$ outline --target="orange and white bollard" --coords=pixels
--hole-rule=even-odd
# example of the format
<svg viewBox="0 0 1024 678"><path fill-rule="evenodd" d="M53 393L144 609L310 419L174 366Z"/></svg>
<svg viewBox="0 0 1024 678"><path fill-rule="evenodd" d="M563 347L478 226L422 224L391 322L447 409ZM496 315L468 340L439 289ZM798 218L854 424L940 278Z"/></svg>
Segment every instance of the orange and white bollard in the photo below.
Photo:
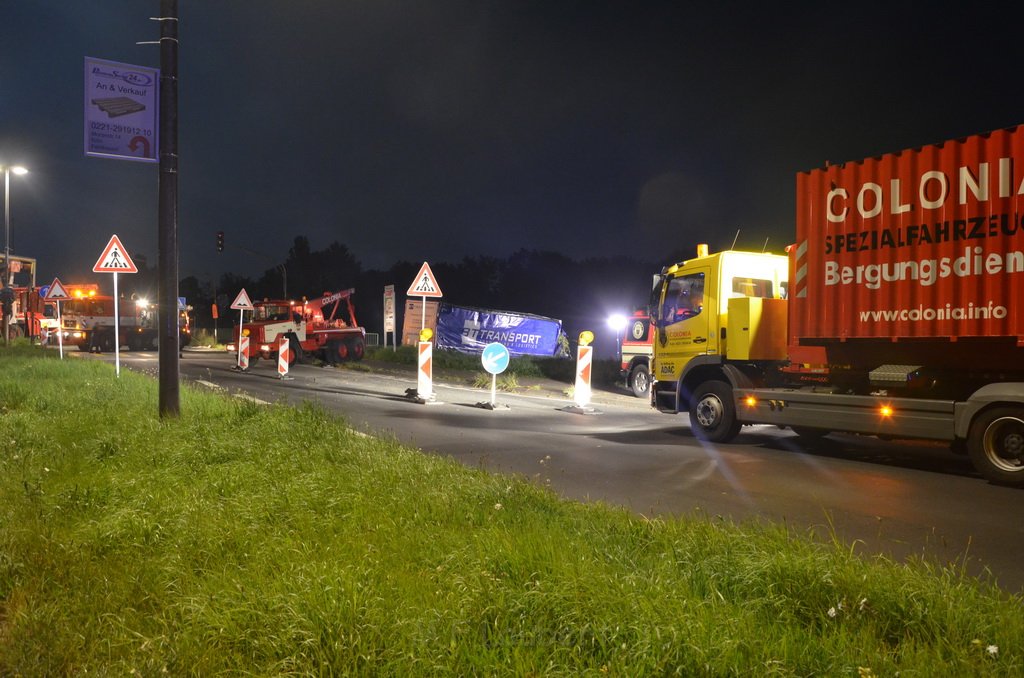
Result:
<svg viewBox="0 0 1024 678"><path fill-rule="evenodd" d="M588 345L581 345L578 348L578 353L574 391L574 400L576 405L580 408L585 408L589 405L592 393L591 386L591 382L593 347Z"/></svg>
<svg viewBox="0 0 1024 678"><path fill-rule="evenodd" d="M432 388L432 343L428 341L422 341L418 343L418 360L417 397L425 401L433 399L434 396Z"/></svg>
<svg viewBox="0 0 1024 678"><path fill-rule="evenodd" d="M250 339L246 336L241 336L239 339L239 343L238 368L241 370L247 370L249 366L249 355L248 357L249 343Z"/></svg>
<svg viewBox="0 0 1024 678"><path fill-rule="evenodd" d="M291 352L289 339L285 336L280 336L278 343L278 367L279 379L286 379L289 369L289 363L291 359Z"/></svg>

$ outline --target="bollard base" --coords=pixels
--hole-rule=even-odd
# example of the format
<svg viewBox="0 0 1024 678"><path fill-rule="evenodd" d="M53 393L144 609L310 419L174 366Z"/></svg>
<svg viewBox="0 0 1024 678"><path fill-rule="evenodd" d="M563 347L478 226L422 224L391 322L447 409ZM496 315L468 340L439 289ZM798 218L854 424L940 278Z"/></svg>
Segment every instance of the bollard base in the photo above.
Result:
<svg viewBox="0 0 1024 678"><path fill-rule="evenodd" d="M588 415L592 415L601 414L601 411L591 407L582 407L578 405L571 405L560 408L556 408L560 411L577 414Z"/></svg>
<svg viewBox="0 0 1024 678"><path fill-rule="evenodd" d="M444 404L435 399L437 394L431 393L427 398L420 395L417 389L413 388L408 388L405 393L405 397L411 401L418 404L431 405L437 405Z"/></svg>
<svg viewBox="0 0 1024 678"><path fill-rule="evenodd" d="M289 376L285 375L279 375L278 379L281 381L290 381L294 380L294 377Z"/></svg>
<svg viewBox="0 0 1024 678"><path fill-rule="evenodd" d="M506 411L511 410L509 406L505 404L498 404L492 403L488 401L484 401L476 403L476 407L493 411Z"/></svg>

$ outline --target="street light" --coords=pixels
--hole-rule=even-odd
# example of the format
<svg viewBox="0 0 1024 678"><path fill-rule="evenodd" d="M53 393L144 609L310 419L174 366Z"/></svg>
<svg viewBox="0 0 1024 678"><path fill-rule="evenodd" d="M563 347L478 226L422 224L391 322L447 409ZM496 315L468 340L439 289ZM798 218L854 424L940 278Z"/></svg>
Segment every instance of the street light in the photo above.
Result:
<svg viewBox="0 0 1024 678"><path fill-rule="evenodd" d="M616 356L618 360L622 359L621 348L622 334L627 324L627 319L624 315L616 313L611 315L607 320L608 325L614 332L616 340Z"/></svg>
<svg viewBox="0 0 1024 678"><path fill-rule="evenodd" d="M0 166L3 170L5 179L5 199L4 203L5 223L5 245L4 252L5 280L3 281L5 286L11 284L10 247L10 174L22 175L27 174L28 170L21 166Z"/></svg>
<svg viewBox="0 0 1024 678"><path fill-rule="evenodd" d="M4 276L2 283L3 291L3 315L2 320L4 346L9 345L10 333L10 314L13 301L13 290L9 289L13 281L13 276L10 263L10 173L13 172L17 175L27 174L26 168L19 166L0 166L4 170L5 182L5 199L4 203L5 225Z"/></svg>

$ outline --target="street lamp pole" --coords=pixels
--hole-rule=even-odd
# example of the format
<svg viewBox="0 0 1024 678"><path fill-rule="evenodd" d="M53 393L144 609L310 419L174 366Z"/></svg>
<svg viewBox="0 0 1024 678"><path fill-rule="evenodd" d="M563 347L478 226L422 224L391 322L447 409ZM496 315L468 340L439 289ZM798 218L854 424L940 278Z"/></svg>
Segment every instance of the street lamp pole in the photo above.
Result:
<svg viewBox="0 0 1024 678"><path fill-rule="evenodd" d="M5 199L4 203L5 225L5 246L4 251L5 277L4 281L5 285L10 283L10 267L9 263L10 251L10 174L23 175L27 173L27 169L20 166L3 166L5 181Z"/></svg>
<svg viewBox="0 0 1024 678"><path fill-rule="evenodd" d="M26 168L19 166L2 166L5 182L4 195L4 214L5 234L4 257L4 270L2 288L9 288L12 282L12 271L10 263L10 174L23 175L27 173ZM3 322L3 336L5 345L9 344L9 305L5 303Z"/></svg>

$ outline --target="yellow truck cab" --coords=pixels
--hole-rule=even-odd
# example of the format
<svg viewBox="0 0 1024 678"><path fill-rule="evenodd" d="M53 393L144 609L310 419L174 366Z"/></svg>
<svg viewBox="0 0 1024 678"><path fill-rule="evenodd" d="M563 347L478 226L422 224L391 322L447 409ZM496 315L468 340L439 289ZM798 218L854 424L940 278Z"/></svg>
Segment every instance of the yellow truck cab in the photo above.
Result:
<svg viewBox="0 0 1024 678"><path fill-rule="evenodd" d="M786 360L786 297L788 286L788 257L778 255L730 250L708 255L706 246L700 246L697 257L665 268L652 295L651 316L654 347L652 361L652 405L665 412L689 411L696 391L709 388L713 391L743 378L741 372L730 365L730 361ZM733 407L730 387L727 391L712 396L712 400L728 398L729 402L715 407Z"/></svg>

